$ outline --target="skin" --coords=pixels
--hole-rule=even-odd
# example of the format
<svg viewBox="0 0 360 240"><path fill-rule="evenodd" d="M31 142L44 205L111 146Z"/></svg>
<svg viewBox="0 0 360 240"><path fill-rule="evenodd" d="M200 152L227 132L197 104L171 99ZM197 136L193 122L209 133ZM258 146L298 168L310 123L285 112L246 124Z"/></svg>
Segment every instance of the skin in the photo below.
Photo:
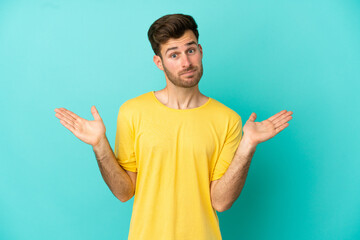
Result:
<svg viewBox="0 0 360 240"><path fill-rule="evenodd" d="M202 46L198 43L194 33L190 30L186 30L184 35L177 39L169 39L166 43L162 44L160 49L161 57L157 55L153 56L153 61L160 70L164 71L166 82L166 87L163 89L155 92L155 96L165 105L171 108L178 109L186 109L195 108L200 106L207 102L208 97L199 92L198 84L203 74L202 58L203 58ZM194 71L193 73L184 75L189 71ZM194 44L188 45L187 44L192 42L196 42ZM175 48L177 49L168 50L171 48Z"/></svg>
<svg viewBox="0 0 360 240"><path fill-rule="evenodd" d="M203 68L202 63L203 51L195 36L191 30L187 30L181 37L177 39L172 38L160 46L160 56L154 55L153 60L157 67L164 72L166 83L166 88L154 92L159 101L168 107L176 109L188 109L200 107L210 99L199 91L198 84L203 74ZM226 172L221 178L210 183L211 200L214 209L220 212L227 210L231 207L240 194L245 182L252 158L255 152L257 145L272 138L289 126L289 122L292 118L293 111L282 110L269 118L261 122L255 122L257 116L253 112L243 127L243 136L232 161ZM102 175L105 181L115 196L123 202L131 199L135 191L137 173L124 170L117 162L106 136L106 128L95 106L92 106L91 110L94 120L87 120L64 108L59 108L55 109L55 116L60 119L60 123L69 130L78 138L84 142L92 146ZM189 71L193 73L183 74Z"/></svg>
<svg viewBox="0 0 360 240"><path fill-rule="evenodd" d="M104 180L112 192L120 201L125 202L131 199L135 192L136 180L136 173L125 170L118 164L105 133L106 129L104 124L95 106L92 106L91 110L94 120L87 120L64 108L56 108L55 111L56 112L55 116L60 119L60 123L74 134L78 138L82 141L92 146L99 166L100 171Z"/></svg>
<svg viewBox="0 0 360 240"><path fill-rule="evenodd" d="M187 30L182 37L175 39L170 39L166 43L161 45L160 56L154 55L153 60L157 67L164 72L167 87L155 93L156 97L165 105L171 108L180 109L186 109L198 107L204 104L209 98L199 92L198 84L203 73L202 61L203 53L201 45L197 43L196 37L191 30ZM259 143L269 140L288 126L288 122L292 119L292 111L283 110L266 120L261 122L255 122L257 115L253 112L243 127L244 134L234 157L227 171L221 178L210 183L211 198L214 209L221 212L229 209L238 197L244 185L253 155ZM194 70L194 74L185 75L181 75L190 70ZM196 44L189 45L187 44L195 41ZM169 51L169 48L177 48Z"/></svg>
<svg viewBox="0 0 360 240"><path fill-rule="evenodd" d="M243 188L247 176L251 161L256 149L257 145L272 138L289 126L289 122L292 118L293 111L284 110L261 122L255 122L257 115L252 113L243 128L244 134L236 151L232 161L224 175L219 179L211 182L210 186L211 192L211 199L214 209L220 212L230 209L233 204L239 196Z"/></svg>

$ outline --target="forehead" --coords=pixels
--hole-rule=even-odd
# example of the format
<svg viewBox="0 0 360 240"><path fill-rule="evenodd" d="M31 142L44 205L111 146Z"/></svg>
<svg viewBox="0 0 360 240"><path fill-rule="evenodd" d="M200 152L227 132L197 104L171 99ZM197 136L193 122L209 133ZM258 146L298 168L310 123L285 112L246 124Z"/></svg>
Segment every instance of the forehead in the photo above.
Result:
<svg viewBox="0 0 360 240"><path fill-rule="evenodd" d="M197 43L197 40L195 34L190 30L186 30L184 34L179 38L170 38L166 43L162 44L161 45L161 52L164 54L167 50L167 49L176 47L179 48L186 46L187 43L194 41Z"/></svg>

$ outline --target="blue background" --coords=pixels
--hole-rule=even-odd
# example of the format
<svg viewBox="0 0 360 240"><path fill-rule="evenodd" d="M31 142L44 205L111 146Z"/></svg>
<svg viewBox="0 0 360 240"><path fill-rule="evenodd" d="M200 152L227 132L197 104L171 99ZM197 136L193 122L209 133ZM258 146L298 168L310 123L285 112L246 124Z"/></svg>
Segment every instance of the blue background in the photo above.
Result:
<svg viewBox="0 0 360 240"><path fill-rule="evenodd" d="M127 239L133 200L122 203L114 197L102 179L92 148L79 140L63 127L55 116L54 108L65 107L87 119L93 119L90 110L92 105L96 106L107 128L107 137L114 148L117 112L124 101L149 91L162 89L165 85L164 75L152 61L153 53L147 38L147 31L153 21L168 13L183 13L192 15L198 24L200 36L199 42L203 47L204 74L199 86L202 93L218 100L238 112L245 123L252 111L257 113L259 122L284 109L294 111L290 126L274 138L259 145L252 161L247 180L241 195L230 210L218 214L223 239L360 239L360 175L359 132L360 30L360 2L347 0L267 1L263 0L241 1L109 1L51 1L47 0L17 1L0 2L0 61L1 101L0 239Z"/></svg>

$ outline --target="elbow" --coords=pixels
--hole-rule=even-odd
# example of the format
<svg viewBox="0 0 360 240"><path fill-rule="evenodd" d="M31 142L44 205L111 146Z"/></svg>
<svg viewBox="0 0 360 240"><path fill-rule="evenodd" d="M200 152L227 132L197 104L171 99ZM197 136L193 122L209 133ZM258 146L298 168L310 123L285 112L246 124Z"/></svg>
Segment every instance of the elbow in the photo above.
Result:
<svg viewBox="0 0 360 240"><path fill-rule="evenodd" d="M132 198L123 199L117 198L123 203L124 203L130 200Z"/></svg>
<svg viewBox="0 0 360 240"><path fill-rule="evenodd" d="M218 204L214 204L212 205L214 209L218 212L223 212L229 210L231 207L231 205Z"/></svg>
<svg viewBox="0 0 360 240"><path fill-rule="evenodd" d="M217 212L223 212L223 210L219 208L213 207Z"/></svg>
<svg viewBox="0 0 360 240"><path fill-rule="evenodd" d="M213 208L218 212L223 212L229 209L230 208L226 208L222 207L223 208Z"/></svg>
<svg viewBox="0 0 360 240"><path fill-rule="evenodd" d="M134 191L130 192L132 193L126 194L118 194L114 193L115 197L120 200L120 201L124 203L130 200L134 195Z"/></svg>
<svg viewBox="0 0 360 240"><path fill-rule="evenodd" d="M212 204L213 210L214 208L217 212L221 212L224 210L222 208L216 205Z"/></svg>
<svg viewBox="0 0 360 240"><path fill-rule="evenodd" d="M231 207L231 205L227 206L226 206L221 209L221 213L222 212L229 210Z"/></svg>
<svg viewBox="0 0 360 240"><path fill-rule="evenodd" d="M124 203L130 200L134 195L135 194L128 196L130 197L123 198L125 197L120 197L116 196L120 201Z"/></svg>

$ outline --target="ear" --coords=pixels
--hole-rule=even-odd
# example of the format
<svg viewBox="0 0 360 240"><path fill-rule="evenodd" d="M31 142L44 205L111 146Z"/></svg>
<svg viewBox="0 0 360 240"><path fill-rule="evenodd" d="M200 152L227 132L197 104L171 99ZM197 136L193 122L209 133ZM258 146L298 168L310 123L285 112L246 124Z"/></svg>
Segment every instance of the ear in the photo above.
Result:
<svg viewBox="0 0 360 240"><path fill-rule="evenodd" d="M202 57L203 57L203 52L202 47L199 43L198 45L199 49Z"/></svg>
<svg viewBox="0 0 360 240"><path fill-rule="evenodd" d="M159 69L163 71L164 69L162 64L162 60L161 60L160 56L156 55L154 55L153 60L156 65Z"/></svg>

